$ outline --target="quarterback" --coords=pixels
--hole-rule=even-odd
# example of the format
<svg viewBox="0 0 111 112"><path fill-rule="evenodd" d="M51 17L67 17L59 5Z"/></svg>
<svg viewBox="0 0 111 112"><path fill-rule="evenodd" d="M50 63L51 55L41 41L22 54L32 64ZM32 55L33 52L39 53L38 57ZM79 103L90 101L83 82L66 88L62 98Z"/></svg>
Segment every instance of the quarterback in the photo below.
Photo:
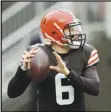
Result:
<svg viewBox="0 0 111 112"><path fill-rule="evenodd" d="M84 98L84 93L90 94L91 95L96 96L99 94L100 90L100 80L97 71L97 65L99 61L99 57L97 51L93 46L86 43L86 35L83 30L82 27L81 22L70 12L66 10L54 10L48 13L42 18L40 26L41 30L44 40L44 45L38 44L32 45L34 46L29 46L24 52L21 59L21 63L18 67L17 71L13 78L10 81L8 87L8 96L11 98L15 98L19 96L25 91L29 84L32 80L29 76L28 71L31 67L30 61L34 56L36 52L38 47L40 47L45 50L50 58L51 61L50 70L47 77L42 81L38 83L37 84L37 91L38 91L36 96L38 100L37 99L36 111L84 111L86 110Z"/></svg>

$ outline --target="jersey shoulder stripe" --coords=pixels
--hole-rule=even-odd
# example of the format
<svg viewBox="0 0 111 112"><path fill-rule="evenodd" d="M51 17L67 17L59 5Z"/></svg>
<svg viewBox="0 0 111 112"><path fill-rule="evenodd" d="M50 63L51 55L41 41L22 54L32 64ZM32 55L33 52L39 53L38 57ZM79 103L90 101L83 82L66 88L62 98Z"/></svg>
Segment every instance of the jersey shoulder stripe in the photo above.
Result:
<svg viewBox="0 0 111 112"><path fill-rule="evenodd" d="M97 64L99 62L99 58L97 49L92 46L93 45L85 44L84 47L84 51L86 55L87 64L86 67L87 67Z"/></svg>

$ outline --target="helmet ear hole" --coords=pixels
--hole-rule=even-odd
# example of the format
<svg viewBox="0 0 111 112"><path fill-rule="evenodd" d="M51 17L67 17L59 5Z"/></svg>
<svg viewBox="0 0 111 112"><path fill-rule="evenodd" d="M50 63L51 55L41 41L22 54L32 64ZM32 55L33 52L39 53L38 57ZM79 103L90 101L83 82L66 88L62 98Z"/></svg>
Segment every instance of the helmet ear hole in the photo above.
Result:
<svg viewBox="0 0 111 112"><path fill-rule="evenodd" d="M54 32L51 32L55 37L56 33L57 32L52 31Z"/></svg>

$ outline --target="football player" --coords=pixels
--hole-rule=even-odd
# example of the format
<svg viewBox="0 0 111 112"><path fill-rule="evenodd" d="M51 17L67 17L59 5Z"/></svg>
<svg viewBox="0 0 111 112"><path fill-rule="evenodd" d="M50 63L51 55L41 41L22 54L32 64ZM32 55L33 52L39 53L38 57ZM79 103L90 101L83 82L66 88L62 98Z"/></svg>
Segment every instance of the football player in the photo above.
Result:
<svg viewBox="0 0 111 112"><path fill-rule="evenodd" d="M21 95L26 89L29 84L32 80L29 76L28 71L31 67L31 58L33 58L36 52L38 47L40 47L46 51L50 58L51 63L50 64L50 71L48 72L48 76L41 82L37 83L37 95L36 97L40 100L37 100L37 111L47 110L52 111L84 111L87 109L85 108L84 93L85 93L96 96L99 94L100 90L100 80L98 76L97 69L97 65L99 61L98 53L96 49L92 46L85 43L86 39L86 35L83 31L81 24L81 22L70 12L66 10L53 10L44 16L41 21L41 31L44 38L45 45L38 44L31 46L26 50L22 56L21 63L21 65L19 66L15 75L10 81L8 87L8 95L10 98L14 98Z"/></svg>

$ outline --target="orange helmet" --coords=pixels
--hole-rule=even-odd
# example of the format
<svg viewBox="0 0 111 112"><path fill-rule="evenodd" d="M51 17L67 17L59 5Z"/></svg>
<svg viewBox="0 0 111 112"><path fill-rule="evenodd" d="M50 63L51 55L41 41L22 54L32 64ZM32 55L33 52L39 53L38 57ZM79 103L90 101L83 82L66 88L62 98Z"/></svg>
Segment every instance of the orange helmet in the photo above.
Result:
<svg viewBox="0 0 111 112"><path fill-rule="evenodd" d="M79 48L79 47L84 45L86 39L86 35L84 34L83 33L83 32L80 21L70 12L66 10L54 10L45 15L41 21L41 31L44 39L47 40L49 39L51 42L55 42L60 45L65 46L70 46L72 48Z"/></svg>

